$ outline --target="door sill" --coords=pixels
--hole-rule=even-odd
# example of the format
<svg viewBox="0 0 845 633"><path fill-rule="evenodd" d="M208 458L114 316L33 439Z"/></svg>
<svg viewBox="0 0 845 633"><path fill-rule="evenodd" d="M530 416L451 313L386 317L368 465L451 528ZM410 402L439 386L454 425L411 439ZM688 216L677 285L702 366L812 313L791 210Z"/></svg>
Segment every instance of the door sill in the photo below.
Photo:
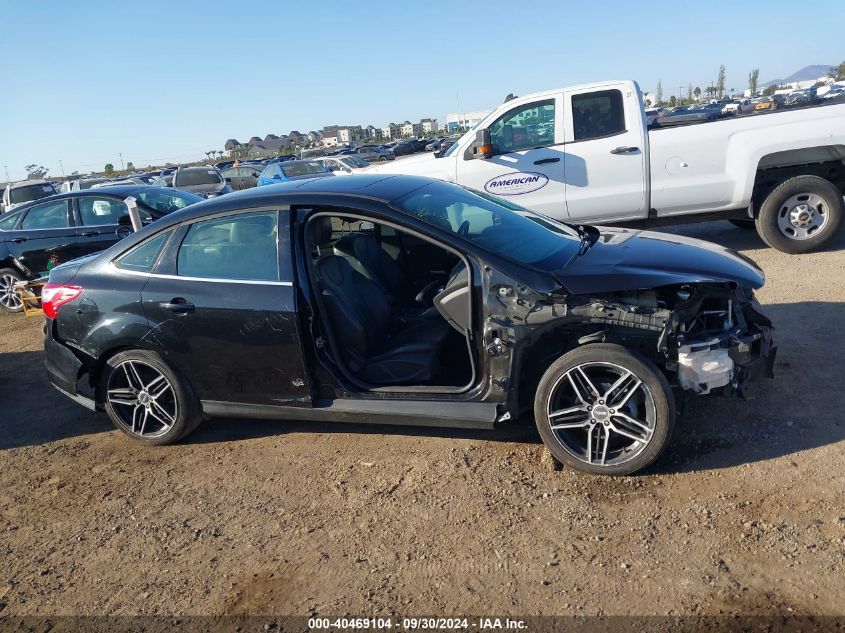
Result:
<svg viewBox="0 0 845 633"><path fill-rule="evenodd" d="M493 429L497 418L497 407L496 403L386 400L351 398L319 401L312 407L234 403L230 402L203 400L201 404L205 414L214 417L234 417L266 419L337 422L363 424L403 425L452 428Z"/></svg>

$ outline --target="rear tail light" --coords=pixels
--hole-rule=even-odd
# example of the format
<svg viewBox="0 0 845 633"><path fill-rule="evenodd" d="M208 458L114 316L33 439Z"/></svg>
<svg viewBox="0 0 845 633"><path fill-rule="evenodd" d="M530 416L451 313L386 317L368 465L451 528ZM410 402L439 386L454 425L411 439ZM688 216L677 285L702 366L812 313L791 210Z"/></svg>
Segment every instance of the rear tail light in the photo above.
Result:
<svg viewBox="0 0 845 633"><path fill-rule="evenodd" d="M41 298L41 303L45 316L52 319L56 318L58 308L67 303L77 298L83 292L83 288L78 286L51 284L47 283L42 289Z"/></svg>

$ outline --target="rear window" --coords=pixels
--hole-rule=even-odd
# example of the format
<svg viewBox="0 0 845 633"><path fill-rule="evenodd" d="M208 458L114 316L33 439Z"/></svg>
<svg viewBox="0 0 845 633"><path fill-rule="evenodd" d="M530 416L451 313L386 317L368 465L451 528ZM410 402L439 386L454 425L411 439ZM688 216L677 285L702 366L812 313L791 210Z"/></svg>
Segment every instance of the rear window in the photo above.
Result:
<svg viewBox="0 0 845 633"><path fill-rule="evenodd" d="M139 191L134 194L145 206L165 214L171 213L195 203L204 199L188 192L171 189L166 189L150 187Z"/></svg>
<svg viewBox="0 0 845 633"><path fill-rule="evenodd" d="M218 184L222 182L222 178L220 174L217 170L191 170L179 171L174 178L174 186L181 186L204 185L211 184Z"/></svg>
<svg viewBox="0 0 845 633"><path fill-rule="evenodd" d="M572 95L572 110L574 134L574 140L578 141L609 136L621 133L626 130L625 126L624 107L621 91L615 89Z"/></svg>
<svg viewBox="0 0 845 633"><path fill-rule="evenodd" d="M51 184L38 184L36 185L28 185L15 187L10 190L10 203L17 204L29 202L52 195L56 192Z"/></svg>
<svg viewBox="0 0 845 633"><path fill-rule="evenodd" d="M315 174L326 173L327 169L318 163L316 162L308 162L306 163L294 163L283 165L281 167L286 177L294 177Z"/></svg>
<svg viewBox="0 0 845 633"><path fill-rule="evenodd" d="M95 185L102 183L108 182L108 179L102 178L104 179L94 179L78 180L78 186L79 190L86 190L91 188Z"/></svg>

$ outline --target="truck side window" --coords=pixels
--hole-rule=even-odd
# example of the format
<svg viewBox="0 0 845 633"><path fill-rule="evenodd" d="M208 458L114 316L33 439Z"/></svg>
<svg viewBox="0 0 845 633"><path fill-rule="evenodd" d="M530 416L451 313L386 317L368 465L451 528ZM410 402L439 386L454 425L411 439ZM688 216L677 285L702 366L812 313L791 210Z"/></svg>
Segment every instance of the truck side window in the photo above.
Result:
<svg viewBox="0 0 845 633"><path fill-rule="evenodd" d="M504 154L529 149L553 145L555 141L554 135L555 105L553 99L524 105L507 112L498 119L489 127L491 139L495 154Z"/></svg>
<svg viewBox="0 0 845 633"><path fill-rule="evenodd" d="M578 141L615 135L626 131L624 112L624 106L621 91L616 89L572 95L572 109L574 136L574 140Z"/></svg>

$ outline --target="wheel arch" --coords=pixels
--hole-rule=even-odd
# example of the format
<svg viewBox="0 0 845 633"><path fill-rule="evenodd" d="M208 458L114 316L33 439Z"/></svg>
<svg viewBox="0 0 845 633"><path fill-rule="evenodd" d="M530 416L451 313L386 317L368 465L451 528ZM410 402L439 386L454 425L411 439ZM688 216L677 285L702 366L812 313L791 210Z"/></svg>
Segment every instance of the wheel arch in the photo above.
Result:
<svg viewBox="0 0 845 633"><path fill-rule="evenodd" d="M845 195L845 145L823 145L773 152L763 155L758 161L755 172L751 197L751 216L756 218L762 203L773 190L790 178L801 175L815 175L829 181Z"/></svg>

